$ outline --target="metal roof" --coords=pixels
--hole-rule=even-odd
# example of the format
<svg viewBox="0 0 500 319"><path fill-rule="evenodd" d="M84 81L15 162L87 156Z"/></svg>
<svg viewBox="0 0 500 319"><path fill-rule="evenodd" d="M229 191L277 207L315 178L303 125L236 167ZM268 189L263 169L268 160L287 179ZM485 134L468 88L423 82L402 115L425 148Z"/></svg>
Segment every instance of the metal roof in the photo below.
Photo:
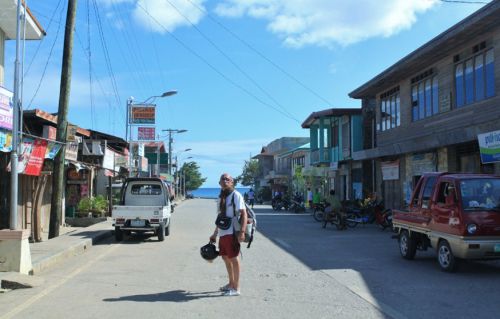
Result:
<svg viewBox="0 0 500 319"><path fill-rule="evenodd" d="M316 112L311 113L308 117L302 124L302 128L309 128L314 122L316 120L322 117L324 117L331 116L329 117L337 116L339 117L345 115L360 115L361 113L361 108L330 108L332 109L328 109Z"/></svg>

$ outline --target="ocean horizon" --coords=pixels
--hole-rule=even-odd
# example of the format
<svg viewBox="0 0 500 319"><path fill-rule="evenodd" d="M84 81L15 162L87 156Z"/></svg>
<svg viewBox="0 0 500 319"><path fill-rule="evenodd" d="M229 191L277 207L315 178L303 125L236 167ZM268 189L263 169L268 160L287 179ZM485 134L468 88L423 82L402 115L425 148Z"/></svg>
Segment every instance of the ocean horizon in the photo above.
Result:
<svg viewBox="0 0 500 319"><path fill-rule="evenodd" d="M204 188L199 188L190 192L191 193L192 193L194 197L206 198L210 198L217 199L220 193L220 187L216 188L215 187L213 188L208 187ZM250 187L236 187L236 190L240 192L242 194L249 191Z"/></svg>

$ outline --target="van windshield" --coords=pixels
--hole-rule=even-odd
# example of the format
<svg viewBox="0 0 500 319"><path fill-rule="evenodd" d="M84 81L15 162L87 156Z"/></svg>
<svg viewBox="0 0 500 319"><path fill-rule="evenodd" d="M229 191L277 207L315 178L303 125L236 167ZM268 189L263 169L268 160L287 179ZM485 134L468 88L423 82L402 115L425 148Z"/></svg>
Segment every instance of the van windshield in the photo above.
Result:
<svg viewBox="0 0 500 319"><path fill-rule="evenodd" d="M468 179L460 181L460 189L462 201L462 206L465 211L489 210L500 211L500 178L486 178L482 179Z"/></svg>

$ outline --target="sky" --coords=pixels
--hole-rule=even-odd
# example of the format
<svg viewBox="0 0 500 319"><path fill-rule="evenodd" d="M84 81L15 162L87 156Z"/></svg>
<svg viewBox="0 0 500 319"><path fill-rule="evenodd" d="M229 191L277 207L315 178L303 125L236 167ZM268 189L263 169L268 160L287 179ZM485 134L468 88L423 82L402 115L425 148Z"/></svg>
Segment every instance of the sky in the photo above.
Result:
<svg viewBox="0 0 500 319"><path fill-rule="evenodd" d="M194 161L199 165L202 176L208 178L202 187L217 187L220 174L226 172L234 176L241 174L244 162L261 151L262 147L281 137L309 137L309 131L301 128L301 124L312 112L332 108L359 108L362 101L349 98L348 94L436 36L483 6L490 1L393 0L117 0L78 0L74 42L69 121L79 126L125 138L127 99L131 97L138 103L167 91L176 90L176 95L155 99L157 120L155 126L160 140L168 141L164 129L186 129L185 133L173 134L173 156L177 155L179 162ZM58 110L59 91L67 0L25 1L47 34L41 41L27 41L24 62L24 87L23 104L25 109L37 108L52 113ZM13 90L15 43L8 40L5 56L5 88ZM138 136L134 128L133 137Z"/></svg>

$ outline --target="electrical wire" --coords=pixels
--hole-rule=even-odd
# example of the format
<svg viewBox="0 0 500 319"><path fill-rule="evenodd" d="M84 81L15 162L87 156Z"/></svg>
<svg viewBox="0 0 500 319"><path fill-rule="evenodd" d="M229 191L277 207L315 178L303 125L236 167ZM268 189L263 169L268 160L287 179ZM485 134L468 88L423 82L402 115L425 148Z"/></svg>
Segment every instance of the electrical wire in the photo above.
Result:
<svg viewBox="0 0 500 319"><path fill-rule="evenodd" d="M207 36L193 23L191 22L189 18L184 15L170 0L166 0L177 12L181 16L209 43L222 55L241 73L251 82L272 101L293 119L298 122L300 121L277 101L277 100L246 72L230 57L221 49Z"/></svg>
<svg viewBox="0 0 500 319"><path fill-rule="evenodd" d="M206 59L182 41L171 32L164 26L155 18L139 3L136 4L142 10L157 24L175 40L183 47L189 52L199 59L215 72L228 82L248 95L260 103L273 109L279 113L290 119L298 122L295 118L291 117L286 113L270 104L261 99L255 95L247 89L237 83L220 71Z"/></svg>
<svg viewBox="0 0 500 319"><path fill-rule="evenodd" d="M224 30L234 37L236 39L242 43L251 50L278 70L309 92L324 102L328 105L332 105L332 103L308 86L274 62L246 41L239 36L234 32L212 16L210 13L190 0L186 0L189 2L196 8L207 16L211 20Z"/></svg>

